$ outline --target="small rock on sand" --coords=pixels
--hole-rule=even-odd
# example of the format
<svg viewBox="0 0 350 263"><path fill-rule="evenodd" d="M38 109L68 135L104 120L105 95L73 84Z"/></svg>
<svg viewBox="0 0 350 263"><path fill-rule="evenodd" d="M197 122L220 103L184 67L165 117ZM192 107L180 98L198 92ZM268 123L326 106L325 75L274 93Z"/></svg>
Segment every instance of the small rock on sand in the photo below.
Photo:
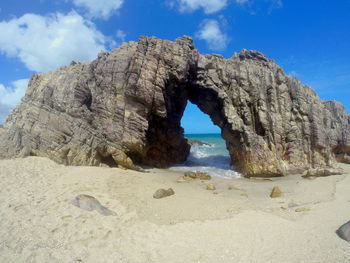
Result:
<svg viewBox="0 0 350 263"><path fill-rule="evenodd" d="M184 175L185 176L180 176L177 180L176 182L179 183L190 182L194 180L194 179L188 176Z"/></svg>
<svg viewBox="0 0 350 263"><path fill-rule="evenodd" d="M95 197L89 195L81 194L77 196L72 200L72 204L82 209L89 211L95 210L99 212L101 214L106 216L111 215L115 215L117 214L106 207L102 205L101 204Z"/></svg>
<svg viewBox="0 0 350 263"><path fill-rule="evenodd" d="M264 177L249 177L250 180L263 181L274 181L270 178Z"/></svg>
<svg viewBox="0 0 350 263"><path fill-rule="evenodd" d="M343 169L339 168L318 168L316 169L310 169L301 177L305 178L320 177L324 177L334 175L340 175L344 173Z"/></svg>
<svg viewBox="0 0 350 263"><path fill-rule="evenodd" d="M159 189L153 194L153 198L158 199L164 198L165 197L170 196L175 194L174 190L171 188L167 189L169 190L163 189Z"/></svg>
<svg viewBox="0 0 350 263"><path fill-rule="evenodd" d="M214 184L208 184L206 188L208 190L216 190L216 188Z"/></svg>
<svg viewBox="0 0 350 263"><path fill-rule="evenodd" d="M248 197L248 194L244 192L240 194L240 196L247 197Z"/></svg>
<svg viewBox="0 0 350 263"><path fill-rule="evenodd" d="M300 208L296 208L295 211L296 212L303 212L310 211L310 208L302 207L298 207Z"/></svg>
<svg viewBox="0 0 350 263"><path fill-rule="evenodd" d="M211 180L211 176L209 174L202 172L198 172L198 171L196 172L186 172L184 176L187 176L194 179L207 180Z"/></svg>
<svg viewBox="0 0 350 263"><path fill-rule="evenodd" d="M347 241L348 242L350 242L350 221L348 221L348 222L342 225L336 232L339 237Z"/></svg>
<svg viewBox="0 0 350 263"><path fill-rule="evenodd" d="M242 189L238 187L231 185L229 185L228 188L228 190L236 190L241 191Z"/></svg>
<svg viewBox="0 0 350 263"><path fill-rule="evenodd" d="M274 186L270 195L271 198L277 198L282 196L282 192L280 188L278 186Z"/></svg>

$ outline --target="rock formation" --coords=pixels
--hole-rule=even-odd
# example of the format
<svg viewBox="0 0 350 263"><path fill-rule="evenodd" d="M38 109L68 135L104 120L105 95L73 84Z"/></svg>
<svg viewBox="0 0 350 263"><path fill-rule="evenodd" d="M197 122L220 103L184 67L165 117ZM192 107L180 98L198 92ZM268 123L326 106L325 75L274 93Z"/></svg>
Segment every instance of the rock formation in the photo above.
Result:
<svg viewBox="0 0 350 263"><path fill-rule="evenodd" d="M190 37L182 37L173 42L154 38L141 37L138 42L124 43L119 49L99 54L97 59L89 63L75 63L51 72L33 75L25 96L19 106L15 108L9 116L0 135L0 158L7 158L34 155L48 157L60 163L71 165L117 165L137 170L138 165L165 167L186 161L190 147L184 137L180 122L188 100L195 104L220 127L235 168L247 176L277 176L304 171L310 168L332 167L335 162L348 160L350 153L350 117L339 102L321 100L312 89L302 84L296 79L285 74L279 66L259 52L244 50L228 60L218 55L201 55L195 48Z"/></svg>
<svg viewBox="0 0 350 263"><path fill-rule="evenodd" d="M196 144L200 146L211 146L211 144L197 140L193 139L185 138L187 139L187 143L191 146L195 145Z"/></svg>

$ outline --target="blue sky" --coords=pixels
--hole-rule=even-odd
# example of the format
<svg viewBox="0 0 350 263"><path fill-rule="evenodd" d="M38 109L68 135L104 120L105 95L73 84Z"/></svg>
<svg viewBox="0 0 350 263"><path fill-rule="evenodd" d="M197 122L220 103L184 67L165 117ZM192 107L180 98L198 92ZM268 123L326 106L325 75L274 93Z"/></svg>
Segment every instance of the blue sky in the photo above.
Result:
<svg viewBox="0 0 350 263"><path fill-rule="evenodd" d="M331 1L327 0L309 1L291 0L114 0L0 0L0 123L4 121L8 113L19 101L25 90L27 82L32 73L47 71L69 63L72 60L92 60L100 50L109 50L118 46L123 41L137 40L140 35L153 36L173 40L182 35L194 36L195 44L201 53L218 53L228 57L244 48L258 50L274 60L284 68L285 72L298 78L304 83L313 87L322 99L334 99L342 102L349 113L350 105L350 20L349 14L350 0ZM211 125L208 117L201 113L193 106L188 106L182 122L187 132L215 132L219 130ZM193 125L193 119L199 120Z"/></svg>

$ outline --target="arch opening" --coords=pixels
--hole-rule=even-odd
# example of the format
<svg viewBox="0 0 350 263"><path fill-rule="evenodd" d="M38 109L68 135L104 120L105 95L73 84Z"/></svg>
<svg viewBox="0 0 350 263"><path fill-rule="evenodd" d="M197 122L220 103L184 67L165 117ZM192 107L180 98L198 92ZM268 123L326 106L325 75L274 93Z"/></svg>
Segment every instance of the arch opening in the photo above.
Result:
<svg viewBox="0 0 350 263"><path fill-rule="evenodd" d="M208 173L215 176L235 178L239 177L239 173L235 172L231 164L231 158L225 142L221 135L221 128L215 124L211 118L211 116L205 113L195 104L189 100L181 118L181 125L184 130L184 135L191 147L190 152L185 162L172 168L176 170L191 171L199 171ZM209 104L206 104L201 107L208 107Z"/></svg>
<svg viewBox="0 0 350 263"><path fill-rule="evenodd" d="M241 146L241 134L236 134L232 132L232 128L228 123L224 110L224 102L213 89L201 85L197 85L197 79L189 79L184 82L171 79L166 84L163 91L164 101L164 105L158 105L149 112L148 120L147 141L147 147L141 155L128 155L137 163L148 166L153 166L161 168L167 168L170 166L187 171L193 171L206 169L207 172L219 176L235 178L241 175L232 168L232 161L236 159L232 153L232 148L239 150ZM187 109L195 109L199 117L189 118L189 121L198 126L197 133L212 133L208 143L217 143L217 146L206 150L204 145L191 147L188 141L185 137L193 137L193 135L187 135L186 125L180 125L187 117ZM204 132L200 132L200 126L197 121L204 120L211 128ZM203 156L203 151L210 153L209 156ZM208 139L204 137L204 141Z"/></svg>

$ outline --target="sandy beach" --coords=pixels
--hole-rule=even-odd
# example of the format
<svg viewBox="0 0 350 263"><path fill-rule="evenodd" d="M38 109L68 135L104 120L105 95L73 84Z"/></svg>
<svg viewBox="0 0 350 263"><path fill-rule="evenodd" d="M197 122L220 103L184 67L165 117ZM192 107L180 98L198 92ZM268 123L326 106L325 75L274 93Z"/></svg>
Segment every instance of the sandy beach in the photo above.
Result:
<svg viewBox="0 0 350 263"><path fill-rule="evenodd" d="M183 173L168 170L152 169L147 173L143 173L115 168L80 167L66 167L44 158L31 157L23 159L0 160L0 262L7 262L173 262L318 262L350 262L350 245L335 234L335 230L350 219L350 165L340 165L347 171L345 175L334 176L312 179L305 179L298 175L268 180L214 178L209 181L196 180L188 183L175 182ZM71 204L71 199L80 194L87 194L93 196L118 215L105 217L96 211L85 211ZM176 194L159 200L151 197L158 188L174 188ZM283 193L283 197L271 199L269 195L274 186L279 186ZM215 184L216 191L205 190L208 183Z"/></svg>

